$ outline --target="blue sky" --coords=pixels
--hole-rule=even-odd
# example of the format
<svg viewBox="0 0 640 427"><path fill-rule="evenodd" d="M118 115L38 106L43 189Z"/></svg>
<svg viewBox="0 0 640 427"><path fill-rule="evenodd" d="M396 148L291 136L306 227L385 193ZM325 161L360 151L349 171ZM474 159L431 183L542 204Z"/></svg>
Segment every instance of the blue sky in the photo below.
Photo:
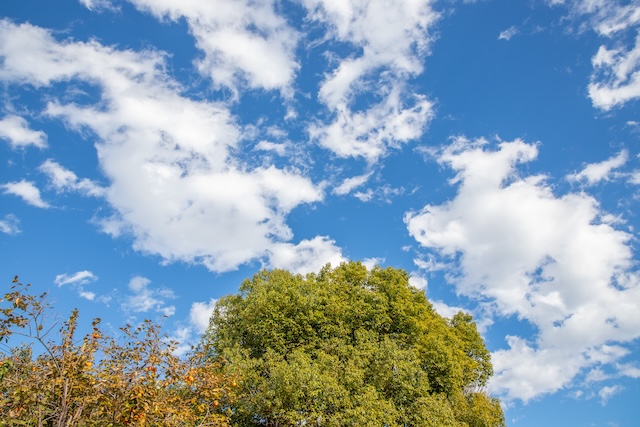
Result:
<svg viewBox="0 0 640 427"><path fill-rule="evenodd" d="M640 116L640 5L637 1L577 0L519 1L341 0L254 1L236 0L8 0L0 3L0 201L0 247L6 284L17 274L37 291L47 291L62 314L77 306L86 320L97 315L112 327L146 318L162 320L166 333L187 343L197 340L217 298L236 291L242 280L262 268L283 268L302 273L349 259L406 269L443 316L462 309L473 313L492 353L496 373L488 389L504 401L509 426L633 426L640 389L640 276L637 249Z"/></svg>

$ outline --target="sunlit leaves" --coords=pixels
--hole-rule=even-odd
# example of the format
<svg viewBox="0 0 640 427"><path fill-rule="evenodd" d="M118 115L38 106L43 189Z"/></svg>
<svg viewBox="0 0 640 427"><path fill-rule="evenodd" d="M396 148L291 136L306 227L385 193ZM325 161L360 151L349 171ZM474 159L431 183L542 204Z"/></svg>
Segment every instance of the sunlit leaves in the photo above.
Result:
<svg viewBox="0 0 640 427"><path fill-rule="evenodd" d="M1 337L10 344L9 337L20 337L23 341L13 346L7 345L0 363L0 426L26 425L31 426L194 426L198 425L221 426L228 425L228 413L236 380L221 374L220 363L210 358L210 350L204 346L191 352L186 359L174 355L177 343L168 341L160 332L159 326L148 320L137 326L128 325L120 329L119 338L108 337L100 329L100 319L95 319L88 334L81 338L77 338L78 312L74 310L54 339L49 337L52 328L45 325L46 315L50 310L45 294L37 297L28 294L28 286L21 285L16 278L12 290L3 297L5 303L0 312Z"/></svg>
<svg viewBox="0 0 640 427"><path fill-rule="evenodd" d="M260 272L241 286L240 293L220 299L204 342L211 344L217 353L232 361L225 368L242 379L231 419L237 425L402 426L496 427L504 425L503 415L498 402L486 396L482 388L492 373L490 356L470 317L461 313L448 321L436 314L422 292L409 286L406 272L390 268L368 270L360 263L347 263L333 269L327 267L305 277L280 270Z"/></svg>

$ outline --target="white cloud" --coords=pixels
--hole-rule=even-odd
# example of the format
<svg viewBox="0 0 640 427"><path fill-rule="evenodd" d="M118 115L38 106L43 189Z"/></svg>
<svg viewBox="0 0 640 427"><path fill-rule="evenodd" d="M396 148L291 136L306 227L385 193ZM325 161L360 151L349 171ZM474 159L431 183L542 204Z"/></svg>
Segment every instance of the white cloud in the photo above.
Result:
<svg viewBox="0 0 640 427"><path fill-rule="evenodd" d="M42 164L38 169L47 175L48 175L51 183L57 191L76 191L86 195L100 197L104 195L105 189L89 179L80 179L71 171L63 167L53 160L49 159Z"/></svg>
<svg viewBox="0 0 640 427"><path fill-rule="evenodd" d="M55 162L46 162L43 168L57 188L103 194L114 214L98 221L104 231L115 236L126 234L132 235L135 250L159 255L169 262L178 261L203 264L212 271L228 271L253 260L267 258L282 249L293 236L285 221L287 214L298 205L322 200L324 192L296 169L279 169L273 166L249 167L233 156L244 131L234 120L226 106L221 103L191 100L180 95L181 87L164 72L164 54L151 50L137 52L106 47L96 42L57 42L46 30L26 24L18 25L0 20L0 55L3 59L0 74L1 80L45 87L57 82L79 79L96 86L102 98L97 105L80 105L51 97L45 112L49 117L62 119L69 128L91 132L97 139L96 146L101 169L110 186L102 190L87 180L81 180ZM34 191L30 200L36 202Z"/></svg>
<svg viewBox="0 0 640 427"><path fill-rule="evenodd" d="M496 374L492 381L493 390L511 399L529 400L545 393L552 393L570 384L572 379L584 369L600 364L614 363L629 352L618 345L640 337L640 282L635 270L630 242L634 236L613 227L595 199L584 193L571 193L556 197L544 176L518 176L517 163L532 161L537 155L537 146L518 140L500 143L497 150L488 150L486 140L471 141L458 137L452 144L441 151L437 161L455 170L456 176L451 182L459 186L455 198L440 205L427 205L421 211L407 213L405 218L410 234L443 262L449 263L448 280L454 284L458 293L490 303L488 307L498 316L514 316L533 325L539 331L533 343L516 336L507 338L508 348L495 352L493 358Z"/></svg>
<svg viewBox="0 0 640 427"><path fill-rule="evenodd" d="M412 272L409 278L409 285L414 287L417 289L426 289L428 285L428 279L420 275L415 272Z"/></svg>
<svg viewBox="0 0 640 427"><path fill-rule="evenodd" d="M270 249L269 262L269 267L274 268L285 269L293 273L304 274L318 271L329 262L334 267L347 260L343 256L340 248L335 245L335 241L323 236L317 236L310 240L303 240L298 244L284 243L276 244Z"/></svg>
<svg viewBox="0 0 640 427"><path fill-rule="evenodd" d="M598 393L598 397L599 396L601 400L601 404L604 406L606 405L609 399L623 390L623 387L619 385L616 385L612 386L606 386L601 389Z"/></svg>
<svg viewBox="0 0 640 427"><path fill-rule="evenodd" d="M330 36L337 40L349 43L356 47L362 48L362 55L356 58L350 57L341 61L332 74L328 76L321 88L320 95L327 105L333 107L345 103L361 79L374 70L385 67L399 77L416 74L422 71L422 58L427 52L432 39L429 31L440 15L432 9L432 1L422 1L404 0L393 2L377 0L347 0L338 2L331 0L303 0L302 3L307 7L311 19L327 26Z"/></svg>
<svg viewBox="0 0 640 427"><path fill-rule="evenodd" d="M319 98L334 115L329 122L315 122L309 128L310 137L340 157L361 157L372 163L385 154L389 148L395 148L408 141L420 137L433 114L433 105L424 96L417 94L410 96L405 84L409 78L422 72L422 62L428 51L432 38L429 31L440 15L432 9L432 1L419 2L411 0L391 2L380 0L347 0L338 2L329 0L303 0L311 20L326 26L328 33L327 38L348 44L362 52L359 56L350 55L340 60L334 70L327 75L319 90ZM353 110L354 95L366 93L381 100L365 111Z"/></svg>
<svg viewBox="0 0 640 427"><path fill-rule="evenodd" d="M587 165L583 170L577 173L571 174L567 177L570 181L581 182L579 181L585 182L589 185L593 185L603 180L609 180L613 170L621 167L628 161L628 153L625 149L616 155L604 161Z"/></svg>
<svg viewBox="0 0 640 427"><path fill-rule="evenodd" d="M383 263L385 262L385 258L379 257L374 257L370 258L366 258L361 261L364 266L368 269L370 270L377 266L379 266Z"/></svg>
<svg viewBox="0 0 640 427"><path fill-rule="evenodd" d="M93 292L82 290L80 291L79 292L79 296L82 298L92 301L94 301L96 297L96 294Z"/></svg>
<svg viewBox="0 0 640 427"><path fill-rule="evenodd" d="M273 0L193 0L178 2L166 0L128 0L138 8L149 12L161 19L165 18L176 21L185 19L196 41L196 46L204 52L204 57L197 61L197 66L201 73L210 77L216 86L228 88L237 93L239 87L246 85L254 89L281 90L284 95L289 95L290 86L299 67L295 59L295 50L299 36L276 11L277 2Z"/></svg>
<svg viewBox="0 0 640 427"><path fill-rule="evenodd" d="M11 235L18 235L21 231L19 226L20 222L16 216L12 214L6 214L3 219L0 219L0 232Z"/></svg>
<svg viewBox="0 0 640 427"><path fill-rule="evenodd" d="M595 70L589 88L589 95L594 105L605 111L640 97L640 34L635 40L635 45L627 50L620 48L611 49L601 46L592 61Z"/></svg>
<svg viewBox="0 0 640 427"><path fill-rule="evenodd" d="M4 189L4 193L14 195L20 197L27 203L33 206L41 208L50 208L49 204L42 200L39 189L31 182L24 180L13 182L1 185L0 187Z"/></svg>
<svg viewBox="0 0 640 427"><path fill-rule="evenodd" d="M191 306L189 314L189 320L198 333L204 333L209 325L209 321L212 315L216 304L218 299L212 299L208 302L194 302Z"/></svg>
<svg viewBox="0 0 640 427"><path fill-rule="evenodd" d="M640 97L640 37L637 33L640 20L640 8L636 2L626 2L606 0L553 0L550 4L562 4L569 8L570 14L575 18L580 18L581 24L585 17L590 27L599 35L605 38L612 48L602 44L592 60L594 69L589 86L589 95L594 106L606 111Z"/></svg>
<svg viewBox="0 0 640 427"><path fill-rule="evenodd" d="M387 153L388 148L399 148L402 144L420 137L428 123L433 116L433 104L423 96L417 94L413 96L414 103L406 108L401 100L402 96L400 89L393 89L381 102L364 111L353 111L347 106L338 106L334 121L328 124L314 122L309 128L311 138L340 157L361 157L372 164Z"/></svg>
<svg viewBox="0 0 640 427"><path fill-rule="evenodd" d="M354 189L366 183L368 179L369 179L373 172L369 172L369 173L345 179L340 185L333 189L333 193L337 195L345 195L350 193Z"/></svg>
<svg viewBox="0 0 640 427"><path fill-rule="evenodd" d="M276 143L268 141L262 140L255 146L254 150L265 151L271 151L275 153L280 156L285 156L286 152L289 147L289 143Z"/></svg>
<svg viewBox="0 0 640 427"><path fill-rule="evenodd" d="M130 281L128 286L131 293L122 304L122 308L126 311L137 313L147 313L151 311L167 316L172 316L175 312L175 306L166 304L167 300L176 298L172 290L166 288L152 289L148 286L152 283L149 279L141 276L135 276Z"/></svg>
<svg viewBox="0 0 640 427"><path fill-rule="evenodd" d="M114 6L111 0L79 0L80 3L88 9L93 11L110 10L116 11L118 8Z"/></svg>
<svg viewBox="0 0 640 427"><path fill-rule="evenodd" d="M611 375L607 374L601 367L597 367L595 368L590 370L585 377L585 382L589 383L592 382L600 382L611 378Z"/></svg>
<svg viewBox="0 0 640 427"><path fill-rule="evenodd" d="M631 364L619 364L621 365L616 365L616 368L619 376L634 378L635 379L640 378L640 368Z"/></svg>
<svg viewBox="0 0 640 427"><path fill-rule="evenodd" d="M514 36L518 34L519 32L518 28L516 26L512 26L504 30L499 34L498 39L499 40L504 40L508 41Z"/></svg>
<svg viewBox="0 0 640 427"><path fill-rule="evenodd" d="M438 314L446 318L451 318L459 312L467 312L462 308L457 306L453 306L449 305L442 301L438 300L430 300L433 307Z"/></svg>
<svg viewBox="0 0 640 427"><path fill-rule="evenodd" d="M77 291L78 295L82 298L92 301L96 300L96 295L94 292L86 291L83 286L93 283L99 278L88 270L82 270L70 275L66 274L60 274L55 277L54 282L58 287L66 286L70 286Z"/></svg>
<svg viewBox="0 0 640 427"><path fill-rule="evenodd" d="M0 139L6 139L13 149L20 148L32 145L38 148L47 148L47 137L45 133L41 131L37 131L30 129L29 124L23 117L12 115L8 115L0 120Z"/></svg>
<svg viewBox="0 0 640 427"><path fill-rule="evenodd" d="M91 272L87 270L83 270L75 273L71 275L65 274L60 274L55 277L54 283L59 286L70 285L78 286L79 285L85 285L93 282L97 280L97 276L96 276Z"/></svg>

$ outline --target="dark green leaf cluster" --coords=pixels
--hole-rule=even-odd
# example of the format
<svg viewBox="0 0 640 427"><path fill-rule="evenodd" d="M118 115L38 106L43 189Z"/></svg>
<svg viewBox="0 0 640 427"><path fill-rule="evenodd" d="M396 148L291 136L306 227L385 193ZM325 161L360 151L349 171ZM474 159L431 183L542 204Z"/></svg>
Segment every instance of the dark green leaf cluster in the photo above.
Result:
<svg viewBox="0 0 640 427"><path fill-rule="evenodd" d="M367 270L361 263L344 263L334 269L326 267L317 274L295 275L283 270L263 271L241 285L240 293L222 298L218 303L205 339L219 355L229 360L227 368L240 378L237 403L233 410L233 420L237 426L362 426L495 427L504 426L504 417L498 401L486 395L482 389L492 373L490 354L469 315L459 313L450 320L437 315L423 292L409 286L407 273L393 268Z"/></svg>

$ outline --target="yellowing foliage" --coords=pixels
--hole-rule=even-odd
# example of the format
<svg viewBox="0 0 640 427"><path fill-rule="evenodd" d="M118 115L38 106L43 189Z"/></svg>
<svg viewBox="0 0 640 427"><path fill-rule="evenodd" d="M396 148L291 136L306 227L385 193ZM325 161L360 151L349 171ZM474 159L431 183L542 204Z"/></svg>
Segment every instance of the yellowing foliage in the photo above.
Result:
<svg viewBox="0 0 640 427"><path fill-rule="evenodd" d="M173 354L177 343L168 341L160 334L158 325L148 320L136 327L128 326L121 328L121 339L107 337L100 329L100 319L94 319L90 333L81 338L75 337L79 313L75 310L62 327L57 340L49 339L53 328L44 324L51 307L46 303L46 294L34 296L28 294L28 285L21 285L16 277L10 292L5 294L0 312L0 341L9 350L0 356L0 426L54 426L58 427L87 426L227 426L230 405L235 392L230 384L237 380L221 374L221 363L212 359L206 345L194 350L184 359ZM12 337L31 343L10 346Z"/></svg>

